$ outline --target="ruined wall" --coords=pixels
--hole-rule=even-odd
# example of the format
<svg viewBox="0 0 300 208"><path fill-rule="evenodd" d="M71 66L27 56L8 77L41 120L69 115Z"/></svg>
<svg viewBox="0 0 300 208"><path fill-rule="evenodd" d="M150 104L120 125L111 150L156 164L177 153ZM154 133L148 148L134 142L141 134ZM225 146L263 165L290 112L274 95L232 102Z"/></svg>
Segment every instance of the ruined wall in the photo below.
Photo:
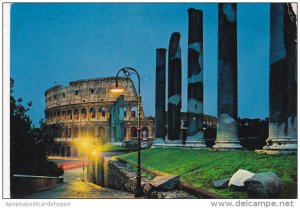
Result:
<svg viewBox="0 0 300 208"><path fill-rule="evenodd" d="M110 90L115 87L115 77L110 77L106 78L100 78L74 81L69 83L69 86L64 87L60 85L57 85L49 89L45 92L46 104L45 115L47 124L63 124L63 131L61 137L56 139L64 145L63 149L53 150L52 152L57 155L70 156L65 149L71 147L71 156L80 156L80 154L76 148L78 139L86 137L91 138L99 142L100 138L104 138L104 142L111 142L109 123L110 114L109 110L116 100L119 95L112 94ZM125 140L130 139L132 130L137 127L137 93L132 81L130 78L123 77L119 77L119 85L125 89L124 94L124 111L122 112L124 119L123 125L124 125L123 135L118 136L125 136ZM154 121L145 117L143 111L141 114L141 127L147 130L149 139L153 137L152 133L153 131Z"/></svg>

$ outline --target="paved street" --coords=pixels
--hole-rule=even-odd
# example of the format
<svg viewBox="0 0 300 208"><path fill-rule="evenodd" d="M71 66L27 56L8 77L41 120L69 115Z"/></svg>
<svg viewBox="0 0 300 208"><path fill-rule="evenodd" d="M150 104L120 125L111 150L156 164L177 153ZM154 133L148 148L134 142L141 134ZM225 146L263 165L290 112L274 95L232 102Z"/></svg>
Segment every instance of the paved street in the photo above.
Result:
<svg viewBox="0 0 300 208"><path fill-rule="evenodd" d="M134 198L133 194L125 192L113 190L108 188L104 188L90 183L86 183L82 181L83 175L82 167L69 170L65 170L65 174L63 175L64 179L64 183L59 185L54 188L50 190L40 192L26 196L25 198Z"/></svg>

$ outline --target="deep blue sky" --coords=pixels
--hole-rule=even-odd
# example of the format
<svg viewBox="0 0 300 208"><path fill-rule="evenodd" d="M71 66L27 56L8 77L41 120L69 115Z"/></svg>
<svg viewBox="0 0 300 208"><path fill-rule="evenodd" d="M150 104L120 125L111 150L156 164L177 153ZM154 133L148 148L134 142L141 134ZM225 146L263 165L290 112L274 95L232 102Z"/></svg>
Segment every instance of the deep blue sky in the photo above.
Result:
<svg viewBox="0 0 300 208"><path fill-rule="evenodd" d="M90 78L114 76L121 67L130 66L138 70L141 75L141 86L143 105L146 115L154 115L155 83L155 48L168 48L169 39L172 32L177 31L181 33L183 91L183 111L186 111L187 93L187 64L188 8L192 7L203 10L204 14L204 113L216 116L217 110L217 46L218 14L217 4L199 3L195 4L122 4L118 3L78 4L52 4L13 4L11 11L11 76L15 81L14 96L23 98L25 103L32 101L33 105L29 114L35 125L38 126L38 121L44 117L45 100L44 95L45 90L57 83L67 85L71 81ZM264 118L268 116L269 26L269 4L238 4L238 112L240 117L259 118Z"/></svg>

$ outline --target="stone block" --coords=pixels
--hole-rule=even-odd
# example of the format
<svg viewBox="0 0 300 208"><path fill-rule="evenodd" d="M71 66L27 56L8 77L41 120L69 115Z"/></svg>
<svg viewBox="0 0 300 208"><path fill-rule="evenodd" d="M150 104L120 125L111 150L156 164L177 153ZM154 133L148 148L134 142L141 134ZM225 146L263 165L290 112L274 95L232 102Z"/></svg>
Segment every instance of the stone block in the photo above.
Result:
<svg viewBox="0 0 300 208"><path fill-rule="evenodd" d="M248 179L244 182L246 189L247 193L251 196L258 198L267 198L275 196L277 196L280 192L282 185L280 178L274 173L274 172L271 171L264 173L258 173L249 179Z"/></svg>
<svg viewBox="0 0 300 208"><path fill-rule="evenodd" d="M214 188L219 189L224 189L228 187L229 181L230 179L228 178L226 179L221 179L213 182Z"/></svg>
<svg viewBox="0 0 300 208"><path fill-rule="evenodd" d="M229 183L228 184L229 187L236 190L243 190L244 188L244 182L248 179L254 176L254 173L252 173L246 170L239 169L230 179Z"/></svg>
<svg viewBox="0 0 300 208"><path fill-rule="evenodd" d="M158 176L154 178L154 179L150 181L150 185L156 190L171 190L178 186L178 185L180 181L180 177L179 176L175 176L171 175L173 176Z"/></svg>

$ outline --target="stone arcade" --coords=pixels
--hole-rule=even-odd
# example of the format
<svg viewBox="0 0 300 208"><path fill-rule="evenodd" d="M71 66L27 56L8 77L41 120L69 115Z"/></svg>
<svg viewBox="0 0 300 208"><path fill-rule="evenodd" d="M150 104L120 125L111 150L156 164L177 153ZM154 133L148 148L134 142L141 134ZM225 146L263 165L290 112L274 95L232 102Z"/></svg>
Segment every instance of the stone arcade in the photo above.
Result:
<svg viewBox="0 0 300 208"><path fill-rule="evenodd" d="M57 123L63 125L63 131L60 138L56 138L58 145L49 150L51 155L62 156L72 156L76 157L81 155L80 149L78 148L81 138L88 138L97 144L101 144L101 138L105 142L120 142L128 140L136 140L137 136L137 94L135 88L131 79L120 77L119 80L120 86L125 87L125 94L117 99L117 96L111 93L110 89L115 87L115 77L109 77L107 78L101 78L81 80L70 82L68 86L64 87L60 85L56 85L45 92L46 102L46 108L45 112L46 118L46 124L49 125ZM154 121L153 117L145 117L142 110L141 117L141 136L142 140L153 141L154 132ZM121 116L111 129L109 129L109 123L116 115ZM113 111L109 111L112 105L121 107Z"/></svg>

